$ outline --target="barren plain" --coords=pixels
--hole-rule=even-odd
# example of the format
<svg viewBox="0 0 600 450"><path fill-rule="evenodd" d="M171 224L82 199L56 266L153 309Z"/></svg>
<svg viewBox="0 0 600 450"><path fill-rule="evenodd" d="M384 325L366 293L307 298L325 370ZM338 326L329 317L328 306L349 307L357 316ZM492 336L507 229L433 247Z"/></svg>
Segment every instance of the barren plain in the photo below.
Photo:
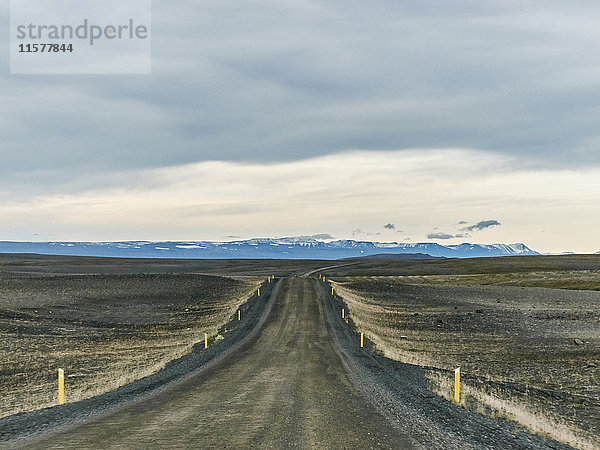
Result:
<svg viewBox="0 0 600 450"><path fill-rule="evenodd" d="M383 258L333 261L219 260L141 260L1 255L0 260L0 391L4 416L0 418L0 443L11 448L46 448L52 444L66 448L156 445L216 447L220 445L272 447L417 448L598 448L599 401L600 295L598 281L600 257L529 257L470 260L390 260ZM41 409L56 404L56 368L65 368L68 405ZM459 365L462 371L461 405L451 403L453 371ZM254 293L269 273L277 276L276 282L261 284L262 297ZM207 351L196 344L208 332L211 337ZM364 349L359 344L361 331L367 336ZM242 310L242 321L237 321L236 310ZM346 320L341 319L340 309L345 308Z"/></svg>
<svg viewBox="0 0 600 450"><path fill-rule="evenodd" d="M460 366L462 374L461 405L494 417L503 417L520 423L532 430L578 447L593 448L600 446L600 293L599 257L579 257L482 259L465 261L449 260L417 262L411 265L389 262L382 264L383 276L377 274L377 267L367 260L359 266L340 269L346 276L336 278L333 284L337 293L347 305L357 330L364 332L382 354L395 360L426 367L432 390L450 400L453 396L454 369Z"/></svg>
<svg viewBox="0 0 600 450"><path fill-rule="evenodd" d="M219 327L230 319L263 280L252 276L235 278L184 273L146 273L152 270L152 262L128 263L125 275L116 273L123 261L113 260L112 273L94 273L93 267L85 264L91 260L71 258L62 259L68 265L49 263L47 258L27 257L19 259L4 256L0 278L0 417L50 406L57 403L57 368L64 368L66 381L66 401L71 402L97 395L156 372L168 362L189 352L194 344L203 340L205 332L211 339L216 338Z"/></svg>

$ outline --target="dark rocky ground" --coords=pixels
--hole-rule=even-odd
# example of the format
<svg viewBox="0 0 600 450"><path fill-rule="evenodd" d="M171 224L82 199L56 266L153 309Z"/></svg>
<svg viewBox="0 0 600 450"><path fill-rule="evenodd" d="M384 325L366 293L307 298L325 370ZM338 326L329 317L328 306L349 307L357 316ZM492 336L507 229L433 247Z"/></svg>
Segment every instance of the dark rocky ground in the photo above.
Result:
<svg viewBox="0 0 600 450"><path fill-rule="evenodd" d="M473 411L470 405L457 406L432 392L432 373L446 375L443 368L406 364L384 357L375 339L366 341L366 348L360 349L355 312L349 322L341 319L339 309L353 307L330 293L330 285L295 276L318 270L318 262L278 262L268 262L268 270L260 270L261 261L224 262L196 261L184 271L181 261L142 261L144 269L134 268L134 261L109 261L92 258L83 263L76 258L60 260L21 256L2 266L3 277L34 277L70 273L123 276L120 271L135 277L180 272L177 284L198 273L219 273L218 264L224 263L223 272L237 277L272 272L290 275L270 296L274 284L263 286L261 297L253 296L242 308L242 322L233 320L217 331L224 339L211 340L208 351L197 345L191 353L166 365L166 369L102 395L67 405L0 418L0 445L45 448L52 446L76 448L103 447L236 447L245 446L291 448L329 447L346 448L565 448L565 444L531 433L502 416L491 419ZM432 286L412 285L413 300L429 296L422 294L430 289L429 311L410 323L420 324L421 333L434 324L433 336L447 337L471 322L470 315L486 316L500 307L491 305L489 311L477 304L483 298L498 305L497 299L473 290L466 296L465 286L445 286L444 296ZM385 304L387 317L397 324L398 310L389 302L388 290L396 297L398 286L405 290L407 284L394 279L389 286L353 286L374 291L376 302ZM351 266L331 267L347 263L322 262L328 276L338 271L370 270L372 276L374 267L370 261ZM482 331L470 330L488 337L499 334L493 323L482 324ZM520 332L537 336L534 314ZM410 269L412 276L428 269L429 262L418 261L419 268ZM448 318L457 311L468 319L456 325ZM485 378L467 370L465 380ZM399 331L384 320L378 321L381 327ZM447 260L444 269L459 273ZM524 317L509 315L516 324ZM512 270L523 262L508 262ZM49 334L40 334L39 341L47 340ZM489 260L492 266L508 263ZM588 260L580 270L590 270ZM382 264L388 275L391 265ZM527 396L540 392L530 388ZM146 325L141 314L139 325ZM374 280L353 280L357 283Z"/></svg>
<svg viewBox="0 0 600 450"><path fill-rule="evenodd" d="M351 318L342 319L339 311L343 308L348 312L348 304L337 294L331 295L330 284L325 284L321 289L322 294L326 299L327 316L333 330L334 342L352 381L359 391L375 405L378 411L399 428L407 431L419 445L425 448L484 448L488 449L527 448L554 449L571 447L551 438L533 434L514 422L499 418L490 419L469 409L454 404L433 393L427 377L427 368L412 364L407 364L383 356L373 341L367 337L364 341L364 348L360 347L360 331Z"/></svg>
<svg viewBox="0 0 600 450"><path fill-rule="evenodd" d="M374 353L369 347L361 349L352 327L339 318L339 303L323 292L323 286L313 279L294 277L281 280L269 298L267 288L262 297L251 300L246 324L232 329L225 339L211 348L212 353L199 350L167 366L165 370L113 392L83 402L15 416L0 420L0 435L6 447L47 448L165 448L249 448L564 448L559 443L530 434L503 420L492 420L449 403L429 392L423 369L389 360ZM23 432L45 431L25 439L14 439L27 434Z"/></svg>
<svg viewBox="0 0 600 450"><path fill-rule="evenodd" d="M192 348L192 352L178 359L168 362L162 370L103 394L77 402L16 414L0 419L0 446L4 447L21 446L30 447L30 437L54 433L93 419L106 416L112 412L157 394L173 385L183 382L186 378L193 377L197 370L208 370L231 352L240 348L248 341L255 337L265 319L265 313L270 307L271 292L275 283L261 285L261 296L253 296L241 306L242 320L238 321L236 316L218 330L223 339L210 338L208 349L204 349L204 343L200 342ZM89 444L88 448L101 446L99 442L95 445ZM131 424L138 420L133 418Z"/></svg>
<svg viewBox="0 0 600 450"><path fill-rule="evenodd" d="M80 274L114 274L118 275L131 274L214 274L224 276L234 276L238 275L263 277L269 274L279 276L288 276L295 273L303 272L338 263L330 261L306 260L232 259L227 260L159 259L81 257L25 254L0 254L0 274L11 274L15 276L23 275L27 276L61 274L75 275Z"/></svg>
<svg viewBox="0 0 600 450"><path fill-rule="evenodd" d="M50 261L35 259L27 262L28 273L9 271L4 265L0 281L0 417L18 412L42 408L57 403L57 368L64 368L66 377L66 401L73 401L99 394L157 371L169 361L190 351L193 344L201 340L206 332L214 339L219 327L230 319L240 305L249 298L259 282L257 278L238 279L189 273L163 274L144 273L145 267L137 267L137 273L115 274L73 274L73 270L90 273L92 268L83 261L76 268L74 258L68 260L73 266L70 274L67 268ZM49 267L61 274L48 274Z"/></svg>
<svg viewBox="0 0 600 450"><path fill-rule="evenodd" d="M597 262L597 257L583 257L583 262L571 257L568 264L559 259L556 272L547 267L540 273L540 263L533 260L532 271L526 272L528 261L520 260L506 263L514 272L487 276L486 260L479 260L480 275L458 277L460 267L468 271L472 263L444 261L445 268L451 275L426 275L433 271L427 262L421 264L421 272L400 276L337 277L338 290L345 299L356 323L376 344L377 350L394 359L426 367L432 390L451 400L453 385L453 368L461 367L464 390L463 405L471 409L521 422L534 429L547 432L567 442L582 446L600 446L597 437L600 432L600 292L592 290L572 290L573 279L585 279L585 287L597 282L597 274L589 267ZM559 289L531 287L550 283ZM490 260L491 265L501 265L504 261ZM389 276L389 266L383 271Z"/></svg>

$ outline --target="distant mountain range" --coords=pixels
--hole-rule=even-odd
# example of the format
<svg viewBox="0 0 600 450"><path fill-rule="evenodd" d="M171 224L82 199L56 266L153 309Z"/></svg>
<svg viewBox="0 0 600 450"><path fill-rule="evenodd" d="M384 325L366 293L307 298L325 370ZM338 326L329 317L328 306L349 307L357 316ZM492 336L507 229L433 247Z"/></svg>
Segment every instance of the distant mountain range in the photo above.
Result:
<svg viewBox="0 0 600 450"><path fill-rule="evenodd" d="M0 241L0 253L31 253L57 255L146 258L200 258L213 259L262 258L285 259L336 259L385 254L423 254L435 257L458 258L507 256L522 255L538 255L539 253L520 243L512 244L493 244L489 245L464 243L459 245L442 245L435 243L383 243L366 241L342 240L326 242L310 238L292 238L274 238L254 239L225 242L194 241L174 242L127 241L121 242L22 242Z"/></svg>

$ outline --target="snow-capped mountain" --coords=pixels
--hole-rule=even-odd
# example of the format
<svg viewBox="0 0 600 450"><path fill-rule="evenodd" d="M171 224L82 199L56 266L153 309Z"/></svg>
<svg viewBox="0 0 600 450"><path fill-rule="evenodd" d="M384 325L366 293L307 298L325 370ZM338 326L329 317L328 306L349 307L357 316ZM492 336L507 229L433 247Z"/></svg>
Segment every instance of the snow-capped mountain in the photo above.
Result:
<svg viewBox="0 0 600 450"><path fill-rule="evenodd" d="M286 259L334 259L387 254L423 254L435 257L462 258L525 255L535 255L539 254L521 243L511 244L493 244L489 245L464 243L459 245L443 245L435 243L383 243L367 241L341 240L327 242L306 237L289 237L285 238L260 238L227 242L194 241L172 242L129 241L119 242L13 242L5 241L0 243L0 253L30 253L64 255L121 257L170 258L263 258Z"/></svg>

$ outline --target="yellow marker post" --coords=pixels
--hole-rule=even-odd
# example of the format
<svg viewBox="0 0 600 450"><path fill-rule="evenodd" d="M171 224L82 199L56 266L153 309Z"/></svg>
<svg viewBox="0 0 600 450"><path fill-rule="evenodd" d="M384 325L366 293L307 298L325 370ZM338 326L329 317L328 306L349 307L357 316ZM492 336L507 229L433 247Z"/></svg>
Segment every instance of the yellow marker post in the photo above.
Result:
<svg viewBox="0 0 600 450"><path fill-rule="evenodd" d="M459 403L460 401L460 368L456 368L455 371L455 380L454 395L454 399L455 403Z"/></svg>
<svg viewBox="0 0 600 450"><path fill-rule="evenodd" d="M324 283L326 281L326 277L324 275L322 279L323 281Z"/></svg>
<svg viewBox="0 0 600 450"><path fill-rule="evenodd" d="M204 340L205 348L206 350L208 347L208 336L206 332L205 334Z"/></svg>
<svg viewBox="0 0 600 450"><path fill-rule="evenodd" d="M345 317L345 309L342 309L341 312L341 316L343 320Z"/></svg>
<svg viewBox="0 0 600 450"><path fill-rule="evenodd" d="M332 286L331 291L331 295L334 295L334 289Z"/></svg>
<svg viewBox="0 0 600 450"><path fill-rule="evenodd" d="M260 296L260 288L258 288L257 291L257 296Z"/></svg>
<svg viewBox="0 0 600 450"><path fill-rule="evenodd" d="M58 370L58 402L60 405L64 404L64 370L60 368Z"/></svg>
<svg viewBox="0 0 600 450"><path fill-rule="evenodd" d="M361 348L365 347L364 346L364 333L361 333Z"/></svg>
<svg viewBox="0 0 600 450"><path fill-rule="evenodd" d="M241 319L241 312L242 311L238 310L238 321L242 320Z"/></svg>

